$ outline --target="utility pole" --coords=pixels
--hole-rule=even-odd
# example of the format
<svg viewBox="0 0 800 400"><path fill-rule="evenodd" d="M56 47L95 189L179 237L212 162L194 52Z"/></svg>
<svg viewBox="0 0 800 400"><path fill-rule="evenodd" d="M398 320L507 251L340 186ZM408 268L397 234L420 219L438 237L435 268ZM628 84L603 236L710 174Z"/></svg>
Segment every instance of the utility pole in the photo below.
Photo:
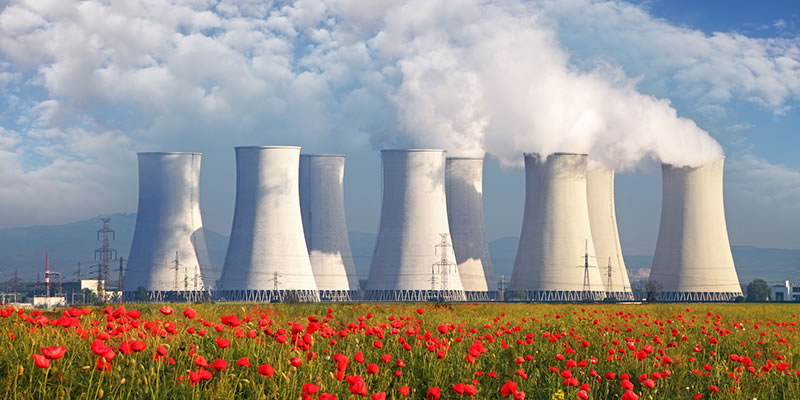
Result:
<svg viewBox="0 0 800 400"><path fill-rule="evenodd" d="M98 295L102 301L105 301L105 287L99 281L108 281L109 277L109 270L111 261L117 259L117 250L110 246L110 240L115 240L115 232L109 227L110 217L107 218L101 218L103 224L103 228L97 231L97 240L101 240L101 233L102 235L102 247L96 250L95 251L95 260L100 259L100 264L98 268Z"/></svg>
<svg viewBox="0 0 800 400"><path fill-rule="evenodd" d="M46 253L45 277L46 295L46 307L49 308L50 288L50 277L49 258L49 254L47 251Z"/></svg>
<svg viewBox="0 0 800 400"><path fill-rule="evenodd" d="M119 261L119 266L117 270L118 272L118 284L119 298L119 302L122 303L123 302L124 292L124 274L123 276L124 268L124 258L120 256Z"/></svg>
<svg viewBox="0 0 800 400"><path fill-rule="evenodd" d="M181 265L179 261L179 253L177 250L175 254L174 265L175 274L174 279L174 290L177 294L178 290L179 272L179 268Z"/></svg>
<svg viewBox="0 0 800 400"><path fill-rule="evenodd" d="M277 271L273 273L273 291L277 293L278 292L279 284L278 277L279 279L279 274Z"/></svg>

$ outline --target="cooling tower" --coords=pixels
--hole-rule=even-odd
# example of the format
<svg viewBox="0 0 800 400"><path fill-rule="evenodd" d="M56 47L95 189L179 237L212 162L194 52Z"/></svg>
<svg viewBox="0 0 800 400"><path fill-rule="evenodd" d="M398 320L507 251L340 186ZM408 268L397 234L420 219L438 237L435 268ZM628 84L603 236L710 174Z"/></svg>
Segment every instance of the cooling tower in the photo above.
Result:
<svg viewBox="0 0 800 400"><path fill-rule="evenodd" d="M125 298L131 298L140 286L145 288L151 300L194 301L206 289L205 280L209 264L199 203L199 177L201 162L201 153L138 153L139 183L139 199L135 230L124 280L126 289Z"/></svg>
<svg viewBox="0 0 800 400"><path fill-rule="evenodd" d="M525 154L526 178L526 197L520 242L509 288L516 297L524 290L527 300L538 301L602 301L606 295L597 265L590 226L586 191L587 155L577 154L555 153L543 160L538 154Z"/></svg>
<svg viewBox="0 0 800 400"><path fill-rule="evenodd" d="M445 189L445 159L443 150L414 149L410 150L382 150L383 176L382 205L378 236L365 293L366 299L394 301L424 301L434 299L449 301L465 301L463 289L449 235Z"/></svg>
<svg viewBox="0 0 800 400"><path fill-rule="evenodd" d="M589 215L591 231L599 269L603 284L609 298L630 301L634 300L627 272L620 243L615 210L614 193L614 171L603 166L599 165L587 172L587 190Z"/></svg>
<svg viewBox="0 0 800 400"><path fill-rule="evenodd" d="M731 301L742 294L729 243L723 201L723 172L724 158L700 167L675 167L666 164L662 165L663 185L661 223L650 278L661 285L660 300L665 301Z"/></svg>
<svg viewBox="0 0 800 400"><path fill-rule="evenodd" d="M337 301L345 301L355 299L359 286L358 279L350 247L345 214L343 186L345 157L341 155L300 155L299 194L305 240L316 283L322 300Z"/></svg>
<svg viewBox="0 0 800 400"><path fill-rule="evenodd" d="M473 301L497 299L497 289L490 258L484 222L483 198L482 194L483 158L446 158L446 194L448 221L460 277L464 288L466 299Z"/></svg>
<svg viewBox="0 0 800 400"><path fill-rule="evenodd" d="M265 146L261 147L236 147L237 180L235 209L230 239L217 295L227 300L244 301L280 301L287 300L318 301L318 293L306 245L300 209L298 176L300 148L285 146Z"/></svg>

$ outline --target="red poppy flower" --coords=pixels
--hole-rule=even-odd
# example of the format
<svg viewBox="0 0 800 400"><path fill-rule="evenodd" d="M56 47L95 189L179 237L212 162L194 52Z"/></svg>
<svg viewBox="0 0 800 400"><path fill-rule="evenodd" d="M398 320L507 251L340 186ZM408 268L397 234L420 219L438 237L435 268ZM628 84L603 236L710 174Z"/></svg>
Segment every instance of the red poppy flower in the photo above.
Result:
<svg viewBox="0 0 800 400"><path fill-rule="evenodd" d="M302 392L305 393L310 394L312 395L316 393L320 390L319 386L316 385L312 383L307 383L302 386Z"/></svg>
<svg viewBox="0 0 800 400"><path fill-rule="evenodd" d="M259 374L264 376L271 377L275 373L275 369L269 364L263 364L259 366L258 371Z"/></svg>
<svg viewBox="0 0 800 400"><path fill-rule="evenodd" d="M290 359L290 364L294 367L300 367L302 364L302 359L295 357L294 357Z"/></svg>
<svg viewBox="0 0 800 400"><path fill-rule="evenodd" d="M52 346L50 347L40 348L41 352L46 358L51 359L58 359L62 358L65 354L67 350L64 346Z"/></svg>
<svg viewBox="0 0 800 400"><path fill-rule="evenodd" d="M379 368L377 364L372 363L367 366L367 372L370 374L378 374L379 372Z"/></svg>
<svg viewBox="0 0 800 400"><path fill-rule="evenodd" d="M217 337L216 340L216 344L219 348L224 349L230 346L231 341L220 337Z"/></svg>
<svg viewBox="0 0 800 400"><path fill-rule="evenodd" d="M36 367L45 369L50 367L50 360L45 356L37 353L32 356Z"/></svg>
<svg viewBox="0 0 800 400"><path fill-rule="evenodd" d="M354 394L359 395L366 396L367 392L366 383L362 379L360 375L358 375L347 378L349 385L349 391Z"/></svg>
<svg viewBox="0 0 800 400"><path fill-rule="evenodd" d="M212 366L214 368L215 372L218 372L226 369L228 365L227 366L227 362L223 359L216 358Z"/></svg>
<svg viewBox="0 0 800 400"><path fill-rule="evenodd" d="M159 309L160 312L165 315L169 315L173 314L173 310L171 307L167 306L161 306Z"/></svg>
<svg viewBox="0 0 800 400"><path fill-rule="evenodd" d="M250 362L248 358L246 357L241 357L237 362L237 366L244 367L250 367Z"/></svg>
<svg viewBox="0 0 800 400"><path fill-rule="evenodd" d="M431 400L435 400L440 398L441 394L441 390L437 387L433 387L428 390L426 397L426 399Z"/></svg>
<svg viewBox="0 0 800 400"><path fill-rule="evenodd" d="M585 400L589 398L589 394L585 390L581 390L576 393L576 397L580 399Z"/></svg>
<svg viewBox="0 0 800 400"><path fill-rule="evenodd" d="M377 392L379 393L374 393L371 398L371 400L386 400L387 396L388 395L384 392Z"/></svg>
<svg viewBox="0 0 800 400"><path fill-rule="evenodd" d="M505 397L516 392L517 390L517 385L515 382L511 381L507 381L501 388L501 394L504 398Z"/></svg>
<svg viewBox="0 0 800 400"><path fill-rule="evenodd" d="M398 387L398 391L405 397L408 397L410 394L410 388L407 386L403 386L399 388Z"/></svg>
<svg viewBox="0 0 800 400"><path fill-rule="evenodd" d="M197 311L190 307L187 307L183 312L184 317L191 319L194 319L197 313Z"/></svg>
<svg viewBox="0 0 800 400"><path fill-rule="evenodd" d="M631 390L629 390L624 393L623 394L621 398L623 400L637 400L640 398L639 397L636 393Z"/></svg>

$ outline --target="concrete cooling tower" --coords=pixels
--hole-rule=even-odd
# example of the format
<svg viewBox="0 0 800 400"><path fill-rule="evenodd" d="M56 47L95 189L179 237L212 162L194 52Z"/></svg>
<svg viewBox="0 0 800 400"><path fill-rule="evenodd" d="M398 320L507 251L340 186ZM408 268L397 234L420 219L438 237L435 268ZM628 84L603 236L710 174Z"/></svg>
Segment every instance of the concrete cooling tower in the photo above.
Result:
<svg viewBox="0 0 800 400"><path fill-rule="evenodd" d="M619 238L615 209L614 194L614 171L603 166L599 165L589 170L587 174L587 190L590 225L600 273L608 298L630 301L634 300L624 260Z"/></svg>
<svg viewBox="0 0 800 400"><path fill-rule="evenodd" d="M302 301L315 301L319 299L317 288L306 245L300 209L298 176L300 148L285 146L266 146L262 147L236 147L237 178L235 210L229 244L217 295L225 300L246 301L281 301L290 299Z"/></svg>
<svg viewBox="0 0 800 400"><path fill-rule="evenodd" d="M201 162L201 153L138 153L139 181L139 197L136 224L125 277L125 299L131 299L139 287L145 287L151 300L197 301L208 288L205 283L209 264L199 203L199 177Z"/></svg>
<svg viewBox="0 0 800 400"><path fill-rule="evenodd" d="M423 301L434 299L449 301L465 301L463 288L450 241L445 190L445 159L443 150L412 149L408 150L382 150L383 176L382 205L378 236L365 293L367 299L381 301Z"/></svg>
<svg viewBox="0 0 800 400"><path fill-rule="evenodd" d="M660 300L665 301L731 301L742 294L729 243L723 201L723 172L724 158L700 167L676 167L666 164L662 165L663 185L661 223L650 278L661 285Z"/></svg>
<svg viewBox="0 0 800 400"><path fill-rule="evenodd" d="M305 240L316 283L322 300L333 301L347 301L357 298L359 284L351 251L345 214L343 186L345 157L341 155L301 155L299 176L300 190L299 195Z"/></svg>
<svg viewBox="0 0 800 400"><path fill-rule="evenodd" d="M467 300L475 301L496 299L498 294L490 257L484 222L483 198L482 194L483 158L447 158L445 176L448 221L459 272Z"/></svg>
<svg viewBox="0 0 800 400"><path fill-rule="evenodd" d="M523 221L519 247L509 288L515 296L524 290L526 299L534 301L601 301L606 295L597 265L590 226L587 199L587 154L555 153L543 160L538 154L525 154L526 178L526 194Z"/></svg>

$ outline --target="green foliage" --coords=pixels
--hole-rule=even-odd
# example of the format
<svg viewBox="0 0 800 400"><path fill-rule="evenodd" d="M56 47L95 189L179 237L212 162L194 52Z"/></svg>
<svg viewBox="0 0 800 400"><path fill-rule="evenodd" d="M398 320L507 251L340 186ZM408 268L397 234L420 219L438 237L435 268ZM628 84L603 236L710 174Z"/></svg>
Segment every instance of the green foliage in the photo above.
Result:
<svg viewBox="0 0 800 400"><path fill-rule="evenodd" d="M747 302L761 302L770 300L770 290L767 282L761 279L756 279L747 285Z"/></svg>
<svg viewBox="0 0 800 400"><path fill-rule="evenodd" d="M147 302L149 299L147 291L145 287L141 286L138 286L135 292L134 299L137 302Z"/></svg>
<svg viewBox="0 0 800 400"><path fill-rule="evenodd" d="M409 399L421 399L433 385L442 389L441 400L469 398L453 392L452 385L478 380L476 399L501 399L500 388L507 381L515 382L528 399L575 399L579 386L566 386L562 371L569 370L579 383L589 385L591 399L621 399L620 376L627 372L640 399L682 399L701 394L703 399L800 399L800 378L796 374L800 353L797 305L789 304L660 304L638 305L614 304L575 305L563 304L375 304L367 303L333 304L316 303L251 305L226 303L190 305L198 311L194 320L182 316L187 304L167 304L174 312L159 313L159 305L125 305L142 313L136 316L120 312L110 318L101 307L90 307L87 314L78 317L79 327L66 327L30 322L39 316L14 312L0 318L0 398L155 399L211 398L218 399L301 399L303 384L313 383L342 400L368 399L375 392L387 392L387 399L402 400L397 388L408 385L413 392ZM346 376L360 375L366 383L368 397L351 395L348 382L335 378L337 352L347 356ZM207 366L213 377L191 384L189 371L199 371L195 356L202 356L211 364L218 358L227 361L227 369L216 371ZM68 350L64 358L51 360L49 369L37 369L31 356L47 346L64 346ZM98 338L115 352L108 373L95 369L100 357L91 351L91 343ZM146 350L124 354L119 347L126 340L143 340ZM654 388L645 387L638 377L668 370L671 374L655 380ZM313 319L320 323L305 350L298 348ZM258 365L270 363L276 371L272 377L258 375ZM465 359L476 342L487 350L475 356L474 364ZM744 363L732 359L731 355L750 357L755 372L750 373ZM51 321L64 317L64 308L42 314ZM236 315L241 325L222 325L222 316ZM277 339L279 329L285 329L288 340L282 345ZM223 349L217 345L216 338L230 339L230 346ZM249 359L251 367L235 366L241 356ZM377 375L366 372L368 363L380 366ZM289 360L295 356L303 361L299 367L290 366ZM157 346L164 346L166 356L157 360ZM649 347L653 351L640 360L636 354ZM354 361L355 352L363 352L365 363ZM291 332L296 323L300 326L295 343ZM614 372L616 380L603 379L605 372ZM587 365L566 367L569 360ZM790 366L782 372L777 368L784 361ZM389 363L380 359L386 354L394 356ZM168 324L175 324L174 334L166 331ZM719 393L711 394L711 384L720 388ZM412 346L406 351L400 337ZM518 365L516 358L531 356ZM402 367L395 365L399 358L406 364ZM383 344L380 349L372 344L377 340ZM485 375L494 371L496 379ZM665 365L664 356L673 361Z"/></svg>

